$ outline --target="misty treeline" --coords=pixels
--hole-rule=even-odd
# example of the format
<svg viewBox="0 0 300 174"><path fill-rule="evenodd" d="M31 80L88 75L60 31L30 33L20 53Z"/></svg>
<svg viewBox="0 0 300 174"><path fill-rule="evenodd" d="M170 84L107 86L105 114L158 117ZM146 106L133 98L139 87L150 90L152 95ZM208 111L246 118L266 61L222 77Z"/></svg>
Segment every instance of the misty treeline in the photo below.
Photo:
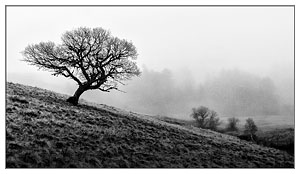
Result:
<svg viewBox="0 0 300 174"><path fill-rule="evenodd" d="M217 112L204 106L201 106L196 108L192 108L192 112L191 116L195 121L196 128L197 127L205 129L211 129L209 130L219 131L223 133L228 132L236 132L238 136L239 130L238 124L240 121L239 119L234 117L228 118L226 129L217 127L221 124L220 118L219 120ZM253 141L253 136L258 129L253 119L252 118L248 118L244 126L244 135L245 135L249 136Z"/></svg>
<svg viewBox="0 0 300 174"><path fill-rule="evenodd" d="M107 104L132 110L143 113L163 115L174 116L188 118L191 112L191 109L200 105L206 106L213 109L221 116L238 116L285 115L293 115L293 99L288 104L281 99L281 95L271 78L265 77L260 77L253 74L237 70L223 70L213 77L207 79L201 83L197 83L188 73L181 74L180 79L174 73L169 70L164 70L160 72L151 70L143 66L141 77L133 79L130 83L121 89L127 92L123 94L112 93L107 95L98 93L90 93L85 96L98 102L105 102ZM197 78L197 73L192 75Z"/></svg>
<svg viewBox="0 0 300 174"><path fill-rule="evenodd" d="M292 128L286 129L275 129L275 131L271 131L267 132L261 131L257 136L258 129L259 129L256 125L255 121L251 118L247 118L244 123L240 123L239 119L235 117L228 118L226 124L226 128L219 127L222 121L218 118L218 114L213 110L207 107L203 106L198 106L200 107L192 108L192 113L190 116L194 119L193 126L203 129L208 129L240 138L240 139L253 142L257 144L275 148L286 151L293 156L294 151L293 130Z"/></svg>

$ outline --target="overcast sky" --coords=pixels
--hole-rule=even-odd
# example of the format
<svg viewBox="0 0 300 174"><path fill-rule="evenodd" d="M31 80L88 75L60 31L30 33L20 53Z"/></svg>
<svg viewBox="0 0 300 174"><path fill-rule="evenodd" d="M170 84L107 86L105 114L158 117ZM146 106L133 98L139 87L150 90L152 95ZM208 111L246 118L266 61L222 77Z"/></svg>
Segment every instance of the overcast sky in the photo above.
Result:
<svg viewBox="0 0 300 174"><path fill-rule="evenodd" d="M112 35L124 39L131 40L136 47L139 55L137 61L139 66L151 71L161 72L165 69L171 71L175 82L183 82L187 79L203 84L208 78L215 76L223 70L231 70L235 69L252 74L259 77L270 77L274 82L278 87L293 97L294 37L294 16L292 7L8 7L7 14L7 80L41 87L69 94L73 93L76 87L72 81L61 78L53 77L47 72L37 71L37 68L19 60L23 58L21 53L28 44L38 43L42 41L53 41L57 43L61 43L60 37L65 31L74 29L82 26L94 28L99 27L110 30ZM286 85L279 86L282 82Z"/></svg>

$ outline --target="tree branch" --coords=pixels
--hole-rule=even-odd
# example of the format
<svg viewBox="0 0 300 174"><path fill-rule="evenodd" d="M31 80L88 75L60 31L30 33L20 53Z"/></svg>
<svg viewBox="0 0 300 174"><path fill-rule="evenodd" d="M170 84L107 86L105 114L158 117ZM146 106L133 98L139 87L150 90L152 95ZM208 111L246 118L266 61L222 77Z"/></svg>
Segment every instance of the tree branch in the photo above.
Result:
<svg viewBox="0 0 300 174"><path fill-rule="evenodd" d="M63 68L67 71L69 76L78 83L78 85L82 86L82 84L80 80L76 77L75 77L71 71L66 67Z"/></svg>
<svg viewBox="0 0 300 174"><path fill-rule="evenodd" d="M75 80L79 86L85 85L89 89L98 89L102 91L108 92L111 90L118 90L118 84L126 85L121 81L127 80L134 76L139 74L139 70L135 63L131 61L138 56L135 48L131 42L119 39L110 35L110 32L100 28L92 29L83 27L76 30L66 32L62 38L63 44L57 45L51 42L42 42L38 44L26 47L24 52L25 60L31 64L43 69L53 72L53 75L60 75Z"/></svg>

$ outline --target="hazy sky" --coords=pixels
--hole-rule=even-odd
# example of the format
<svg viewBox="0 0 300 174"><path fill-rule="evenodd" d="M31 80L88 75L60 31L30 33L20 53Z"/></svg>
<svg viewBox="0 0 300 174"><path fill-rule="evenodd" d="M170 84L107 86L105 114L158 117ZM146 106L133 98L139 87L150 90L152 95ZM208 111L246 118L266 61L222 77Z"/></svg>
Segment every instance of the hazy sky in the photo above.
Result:
<svg viewBox="0 0 300 174"><path fill-rule="evenodd" d="M186 78L201 83L224 70L238 69L240 71L248 72L259 77L270 77L281 90L286 90L293 97L294 52L294 15L292 7L8 7L7 14L7 80L38 86L70 94L74 92L76 85L72 81L61 78L53 77L47 72L37 71L37 68L19 60L23 58L21 53L28 44L38 43L42 41L53 41L57 43L61 43L60 37L65 31L74 29L81 26L92 27L100 27L110 30L112 35L132 41L136 47L139 55L137 61L140 67L145 67L149 70L160 72L166 69L171 71L175 82L185 82Z"/></svg>

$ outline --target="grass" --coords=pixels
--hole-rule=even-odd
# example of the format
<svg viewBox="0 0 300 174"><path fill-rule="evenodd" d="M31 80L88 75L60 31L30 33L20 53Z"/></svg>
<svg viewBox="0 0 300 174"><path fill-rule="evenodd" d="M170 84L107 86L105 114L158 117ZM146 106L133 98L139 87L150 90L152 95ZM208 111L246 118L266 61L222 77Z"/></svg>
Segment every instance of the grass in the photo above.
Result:
<svg viewBox="0 0 300 174"><path fill-rule="evenodd" d="M279 125L274 123L270 123L265 127L259 127L259 131L256 133L255 140L255 144L256 143L263 146L275 148L279 150L285 151L291 155L293 156L294 154L294 128L283 126L282 127ZM154 116L156 119L169 123L182 126L188 128L192 128L192 127L197 125L195 121L191 120L182 120L174 118L172 118L164 116ZM239 137L242 139L249 139L248 141L252 141L250 139L251 138L244 135L243 130L245 128L238 128L241 130L237 131L227 131L226 128L220 128L219 127L218 132L237 137Z"/></svg>
<svg viewBox="0 0 300 174"><path fill-rule="evenodd" d="M246 168L250 167L261 168L294 168L294 157L285 152L243 141L235 137L192 127L186 127L179 124L174 124L174 120L168 122L155 118L131 112L127 112L110 106L88 103L80 100L80 106L73 106L64 101L69 97L42 89L7 82L6 101L6 168L128 168L228 168Z"/></svg>
<svg viewBox="0 0 300 174"><path fill-rule="evenodd" d="M271 147L288 152L289 154L294 155L294 129L292 128L287 128L283 129L277 129L271 130L264 132L258 132L257 135L257 143L268 147Z"/></svg>

